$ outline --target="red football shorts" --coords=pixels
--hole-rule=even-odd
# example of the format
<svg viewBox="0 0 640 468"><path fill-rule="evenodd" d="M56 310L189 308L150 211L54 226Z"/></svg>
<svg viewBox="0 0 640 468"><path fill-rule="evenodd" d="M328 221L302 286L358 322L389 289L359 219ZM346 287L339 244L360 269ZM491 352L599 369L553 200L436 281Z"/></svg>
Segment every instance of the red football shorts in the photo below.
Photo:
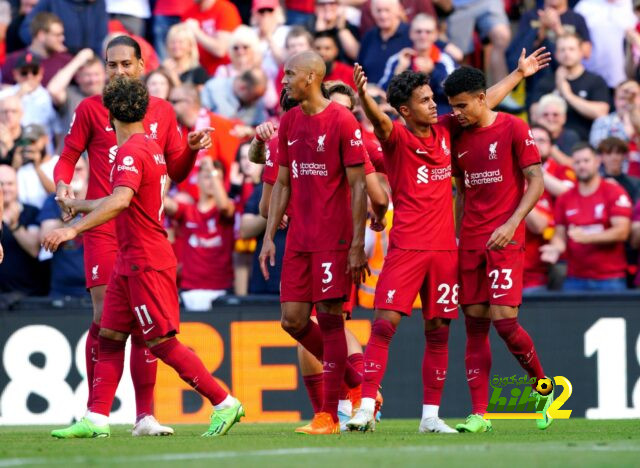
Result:
<svg viewBox="0 0 640 468"><path fill-rule="evenodd" d="M352 283L351 276L346 271L348 263L348 250L313 252L297 252L287 248L284 255L281 277L281 302L310 302L315 303L327 300L340 299L346 301L351 293Z"/></svg>
<svg viewBox="0 0 640 468"><path fill-rule="evenodd" d="M116 235L103 231L91 230L83 234L84 257L85 279L87 290L97 286L105 285L109 282L114 265L116 256L118 249Z"/></svg>
<svg viewBox="0 0 640 468"><path fill-rule="evenodd" d="M524 250L520 247L516 248L497 250L460 250L460 304L464 305L479 304L488 304L518 307L522 301L522 296L524 261Z"/></svg>
<svg viewBox="0 0 640 468"><path fill-rule="evenodd" d="M449 318L454 319L458 317L458 292L459 288L457 279L458 257L458 252L454 250L446 251L431 251L407 250L396 248L390 248L385 259L376 288L374 303L375 308L379 310L392 310L410 316L413 304L418 294L421 296L423 317L427 320L435 318Z"/></svg>
<svg viewBox="0 0 640 468"><path fill-rule="evenodd" d="M344 302L343 307L343 313L345 317L345 320L351 320L352 318L353 309L356 304L356 290L355 285L352 284L352 291L350 297ZM316 317L317 313L315 305L311 309L311 317Z"/></svg>
<svg viewBox="0 0 640 468"><path fill-rule="evenodd" d="M176 280L176 267L160 271L152 270L143 272L135 276L124 276L113 272L107 287L100 327L126 333L141 333L146 341L156 338L178 333L180 316Z"/></svg>

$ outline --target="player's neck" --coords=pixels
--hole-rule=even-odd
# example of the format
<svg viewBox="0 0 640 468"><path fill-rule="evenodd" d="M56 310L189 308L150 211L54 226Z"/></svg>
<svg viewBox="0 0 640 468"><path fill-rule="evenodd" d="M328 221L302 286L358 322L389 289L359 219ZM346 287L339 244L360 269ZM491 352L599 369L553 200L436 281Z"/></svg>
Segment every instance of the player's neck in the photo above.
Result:
<svg viewBox="0 0 640 468"><path fill-rule="evenodd" d="M132 135L141 133L144 134L145 130L142 121L130 123L115 121L114 124L117 140L118 146L122 146Z"/></svg>
<svg viewBox="0 0 640 468"><path fill-rule="evenodd" d="M327 99L319 92L313 92L305 99L300 103L300 107L304 114L311 116L318 114L323 111L327 108L331 101Z"/></svg>
<svg viewBox="0 0 640 468"><path fill-rule="evenodd" d="M476 126L477 127L487 127L492 125L495 121L497 119L498 113L491 110L487 108L485 112L481 115Z"/></svg>
<svg viewBox="0 0 640 468"><path fill-rule="evenodd" d="M584 196L588 196L596 192L599 187L602 180L601 176L597 173L591 180L583 182L581 181L579 182L578 187L579 193Z"/></svg>
<svg viewBox="0 0 640 468"><path fill-rule="evenodd" d="M418 137L423 138L429 138L432 134L432 129L431 125L424 125L418 124L412 121L406 121L406 126L412 133Z"/></svg>

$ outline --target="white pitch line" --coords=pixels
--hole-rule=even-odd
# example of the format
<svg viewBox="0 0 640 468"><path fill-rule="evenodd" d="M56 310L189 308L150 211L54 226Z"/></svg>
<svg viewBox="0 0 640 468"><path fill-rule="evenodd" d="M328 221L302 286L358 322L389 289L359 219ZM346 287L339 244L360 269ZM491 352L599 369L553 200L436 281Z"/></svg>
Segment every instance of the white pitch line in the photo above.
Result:
<svg viewBox="0 0 640 468"><path fill-rule="evenodd" d="M391 448L396 453L402 452L411 453L432 452L487 451L495 448L527 452L536 451L548 452L549 450L560 451L625 452L640 452L640 445L582 445L578 443L574 445L541 443L542 444L488 444L440 446L426 445L398 447L319 447L285 448L268 450L174 453L136 456L104 457L104 461L112 463L161 462L208 460L238 458L273 456L288 456L322 454L354 454L378 452L385 452ZM77 456L68 458L57 459L53 458L15 458L0 460L0 468L31 465L76 464L96 463L102 461L101 459Z"/></svg>

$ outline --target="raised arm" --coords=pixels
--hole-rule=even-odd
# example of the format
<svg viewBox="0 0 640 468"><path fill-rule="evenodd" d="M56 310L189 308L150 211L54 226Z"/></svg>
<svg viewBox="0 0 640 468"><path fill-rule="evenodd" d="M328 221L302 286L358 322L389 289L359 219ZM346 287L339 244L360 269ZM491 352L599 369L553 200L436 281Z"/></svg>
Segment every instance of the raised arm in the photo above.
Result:
<svg viewBox="0 0 640 468"><path fill-rule="evenodd" d="M380 109L375 101L368 93L366 89L367 82L367 78L361 66L357 62L354 67L354 81L356 85L362 106L364 111L374 128L374 132L380 141L386 141L391 133L393 127L393 123L389 117Z"/></svg>
<svg viewBox="0 0 640 468"><path fill-rule="evenodd" d="M57 72L50 80L46 88L50 95L55 106L61 106L67 102L67 88L73 79L78 70L94 57L93 49L85 48L80 51L71 61Z"/></svg>

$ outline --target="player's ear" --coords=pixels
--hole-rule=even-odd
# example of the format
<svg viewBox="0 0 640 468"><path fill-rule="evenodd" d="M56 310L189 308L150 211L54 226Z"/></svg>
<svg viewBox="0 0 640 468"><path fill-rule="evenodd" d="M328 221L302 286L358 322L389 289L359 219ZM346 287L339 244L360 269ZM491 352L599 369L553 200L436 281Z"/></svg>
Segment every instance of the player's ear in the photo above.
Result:
<svg viewBox="0 0 640 468"><path fill-rule="evenodd" d="M402 117L406 119L410 114L410 111L407 105L401 105L398 109L399 112Z"/></svg>

